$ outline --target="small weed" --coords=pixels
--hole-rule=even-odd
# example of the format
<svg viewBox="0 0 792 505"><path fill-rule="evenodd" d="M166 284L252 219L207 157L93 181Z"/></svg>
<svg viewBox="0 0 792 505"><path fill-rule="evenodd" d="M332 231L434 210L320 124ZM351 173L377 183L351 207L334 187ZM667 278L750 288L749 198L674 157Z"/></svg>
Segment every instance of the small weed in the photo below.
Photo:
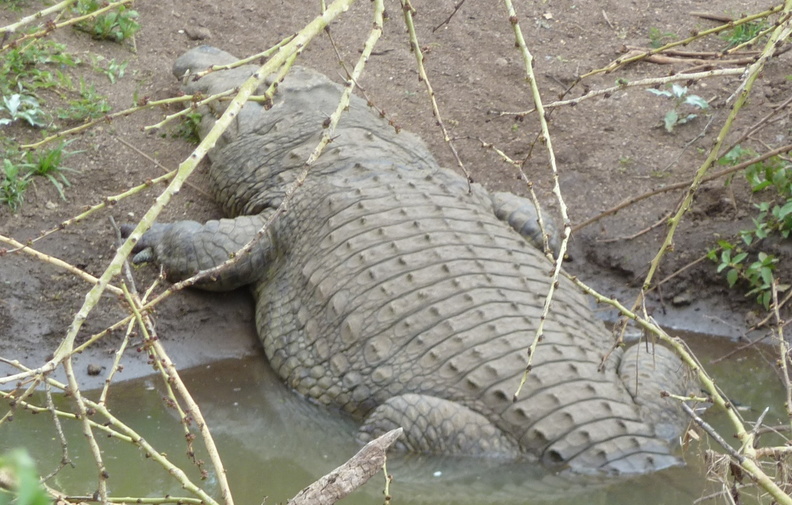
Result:
<svg viewBox="0 0 792 505"><path fill-rule="evenodd" d="M768 309L772 300L772 292L771 287L774 281L774 273L778 259L771 255L761 252L757 253L757 260L749 263L745 261L749 258L749 253L744 251L727 241L719 241L718 244L722 249L719 256L716 249L709 251L708 258L718 263L717 272L726 271L726 277L730 287L734 287L740 279L744 280L749 286L746 296L756 296L756 301L766 309ZM789 289L789 285L779 285L777 290L782 291Z"/></svg>
<svg viewBox="0 0 792 505"><path fill-rule="evenodd" d="M94 71L101 73L107 76L111 83L114 84L125 75L125 70L129 62L117 63L114 58L108 62L106 68L99 63L105 58L99 57L92 59L92 66Z"/></svg>
<svg viewBox="0 0 792 505"><path fill-rule="evenodd" d="M671 174L670 172L657 169L655 169L650 172L650 177L657 179L661 179L669 177Z"/></svg>
<svg viewBox="0 0 792 505"><path fill-rule="evenodd" d="M83 121L100 117L106 115L111 109L104 96L99 94L93 85L88 85L82 78L80 82L79 99L68 101L68 107L64 108L59 108L56 112L57 117L61 119L75 121Z"/></svg>
<svg viewBox="0 0 792 505"><path fill-rule="evenodd" d="M663 32L659 29L654 27L649 27L649 33L650 47L655 48L655 49L661 47L667 43L676 40L677 37L675 33L671 32Z"/></svg>
<svg viewBox="0 0 792 505"><path fill-rule="evenodd" d="M30 174L20 164L14 164L10 159L6 158L3 161L4 166L2 176L4 177L0 181L0 204L6 205L10 208L12 212L16 212L23 202L25 190L30 182Z"/></svg>
<svg viewBox="0 0 792 505"><path fill-rule="evenodd" d="M94 38L100 40L111 40L117 42L121 42L131 38L140 29L140 25L136 21L138 14L136 11L128 9L124 5L120 5L116 10L108 12L91 20L79 24L77 28L90 34ZM97 10L106 4L97 0L78 0L76 10L81 15L89 14Z"/></svg>
<svg viewBox="0 0 792 505"><path fill-rule="evenodd" d="M617 170L621 173L625 173L626 172L633 167L634 167L635 163L633 159L628 156L621 156L618 161L618 166Z"/></svg>
<svg viewBox="0 0 792 505"><path fill-rule="evenodd" d="M0 95L9 95L13 93L28 94L34 94L35 90L43 88L50 88L57 85L58 81L45 66L53 65L59 67L75 67L80 61L67 53L65 45L46 40L37 40L21 48L8 49L0 60Z"/></svg>
<svg viewBox="0 0 792 505"><path fill-rule="evenodd" d="M35 177L42 177L48 180L56 189L61 199L66 200L64 189L72 185L66 177L65 172L77 172L73 169L62 166L62 160L79 152L64 149L73 141L62 142L56 147L39 151L29 151L21 154L13 145L7 145L0 182L0 204L7 205L14 213L23 202L25 192L28 186L33 183Z"/></svg>
<svg viewBox="0 0 792 505"><path fill-rule="evenodd" d="M36 98L28 95L22 95L17 93L9 96L3 96L0 105L0 112L3 112L11 118L4 118L0 117L0 126L8 125L20 119L26 121L30 126L37 127L42 127L46 125L45 114Z"/></svg>
<svg viewBox="0 0 792 505"><path fill-rule="evenodd" d="M198 133L202 115L196 112L192 112L187 114L183 117L179 126L174 135L176 137L182 138L192 143L198 144L201 141Z"/></svg>
<svg viewBox="0 0 792 505"><path fill-rule="evenodd" d="M705 110L709 108L708 102L699 96L688 93L688 88L673 83L670 90L647 89L647 91L656 95L674 99L673 108L665 114L663 123L665 128L668 133L673 133L675 127L689 122L696 118L698 114L686 112L684 109L694 108L693 109Z"/></svg>
<svg viewBox="0 0 792 505"><path fill-rule="evenodd" d="M75 172L75 170L61 165L62 159L78 153L75 151L65 151L65 147L71 142L64 142L55 148L41 151L30 151L25 154L25 164L28 168L31 175L44 177L51 182L58 192L62 200L66 200L63 188L72 186L63 172Z"/></svg>
<svg viewBox="0 0 792 505"><path fill-rule="evenodd" d="M762 21L755 21L741 24L724 33L721 34L721 38L728 42L727 49L733 47L746 43L757 37L760 33L768 27L766 22Z"/></svg>
<svg viewBox="0 0 792 505"><path fill-rule="evenodd" d="M718 240L718 247L708 251L708 258L718 264L718 272L726 272L726 278L730 287L734 287L742 279L748 286L747 296L756 296L756 301L767 309L772 301L771 288L778 259L772 255L758 249L762 240L774 236L786 239L792 234L792 165L777 156L749 166L745 172L745 177L754 193L772 189L776 195L773 201L764 201L755 205L758 212L752 220L753 228L740 231L738 243L727 240ZM756 156L757 152L737 146L719 160L721 165L732 165ZM780 291L788 290L790 286L785 284L778 287Z"/></svg>

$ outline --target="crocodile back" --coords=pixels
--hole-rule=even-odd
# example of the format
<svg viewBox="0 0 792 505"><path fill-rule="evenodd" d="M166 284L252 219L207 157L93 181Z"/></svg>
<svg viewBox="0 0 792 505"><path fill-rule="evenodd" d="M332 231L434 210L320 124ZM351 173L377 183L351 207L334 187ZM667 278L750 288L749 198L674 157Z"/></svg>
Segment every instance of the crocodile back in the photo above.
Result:
<svg viewBox="0 0 792 505"><path fill-rule="evenodd" d="M389 398L411 392L450 400L480 413L514 440L525 453L537 454L547 463L635 472L665 467L679 462L623 383L617 369L621 352L615 352L602 371L597 370L611 343L607 330L593 316L587 299L562 277L522 394L516 402L512 399L525 368L550 281L551 263L494 213L489 195L480 187L440 167L415 135L396 132L354 96L349 111L333 134L333 140L270 231L272 260L255 286L258 330L273 368L295 391L361 418ZM260 213L279 205L321 136L323 122L335 108L342 89L316 72L301 69L282 83L271 111L253 108L240 116L233 138L214 154L210 175L218 200L231 215Z"/></svg>

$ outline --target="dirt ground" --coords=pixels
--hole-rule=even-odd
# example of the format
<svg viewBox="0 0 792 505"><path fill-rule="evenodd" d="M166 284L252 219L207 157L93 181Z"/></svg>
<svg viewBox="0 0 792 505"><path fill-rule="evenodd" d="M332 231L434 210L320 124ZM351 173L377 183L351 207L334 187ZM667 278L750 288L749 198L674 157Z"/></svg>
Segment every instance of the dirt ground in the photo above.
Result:
<svg viewBox="0 0 792 505"><path fill-rule="evenodd" d="M519 118L499 112L530 110L533 104L506 10L500 2L467 1L454 13L456 0L414 0L418 38L426 53L425 65L445 124L472 179L491 190L527 195L527 187L514 169L481 144L489 142L515 159L525 158L540 129L535 113ZM552 140L558 160L561 189L574 227L633 196L691 179L728 112L726 101L739 83L737 76L692 83L690 90L710 102L712 110L669 134L659 125L671 102L637 87L550 112ZM169 69L177 55L204 42L242 56L267 48L303 27L317 12L319 2L167 0L136 3L141 28L134 46L92 40L87 34L62 28L51 35L85 60L91 54L128 63L125 76L113 84L86 65L67 71L94 84L116 111L130 106L134 96L158 99L174 96L180 91ZM765 8L756 2L687 0L659 3L646 0L589 2L553 1L515 3L545 103L553 102L581 74L610 64L626 46L649 47L651 32L678 39L718 24L691 14L694 10L735 17ZM91 129L68 148L81 151L67 159L69 186L64 202L49 182L40 180L30 188L18 213L0 208L0 234L25 242L105 198L175 168L194 147L169 131L148 133L141 130L174 110L150 110ZM0 255L0 337L4 356L33 366L53 352L82 303L89 284L62 270L21 253ZM676 190L643 201L574 232L567 269L606 294L617 294L630 305L667 228L661 225L630 239L674 210L683 192ZM246 292L218 295L189 292L172 298L157 310L160 337L167 340L180 367L257 351ZM401 127L421 135L444 166L457 165L436 124L424 84L419 81L398 2L387 0L388 21L360 84L370 99ZM756 307L735 290L729 290L711 262L703 261L663 284L650 301L657 319L670 326L735 337L744 333ZM718 237L730 237L751 224L751 196L739 175L728 188L721 179L702 186L656 278L661 279L702 256ZM114 233L107 217L128 223L144 213L162 188L153 188L35 243L36 249L64 260L93 275L100 275L113 255ZM730 138L735 138L790 95L789 53L769 62ZM371 25L369 2L361 1L330 27L334 42L349 69L354 64ZM220 216L199 173L165 211L162 220L214 218ZM586 87L598 89L614 85L616 81L665 76L688 68L690 64L659 65L643 62L583 81ZM545 148L539 143L525 167L547 209L558 213ZM341 81L342 72L328 36L321 36L304 49L301 62ZM108 295L89 316L78 340L82 341L126 315L113 296ZM84 385L98 385L103 376L88 376L89 365L107 368L120 335L112 334L96 349L78 357ZM759 150L789 143L789 120L787 111L780 120L747 141ZM4 25L41 7L33 1L14 11L2 3L0 22ZM2 132L28 141L38 133L15 125ZM782 243L774 247L782 259L781 272L789 270L789 246ZM715 36L696 50L721 50L727 43ZM121 375L128 378L148 370L142 358ZM153 268L136 273L141 282L153 278ZM582 95L582 83L567 96Z"/></svg>

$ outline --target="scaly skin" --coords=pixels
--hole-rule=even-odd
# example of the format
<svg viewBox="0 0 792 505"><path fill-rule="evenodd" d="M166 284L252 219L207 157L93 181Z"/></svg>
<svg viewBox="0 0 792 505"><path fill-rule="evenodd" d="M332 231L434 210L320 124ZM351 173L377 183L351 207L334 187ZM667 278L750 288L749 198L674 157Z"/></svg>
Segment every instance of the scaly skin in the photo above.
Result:
<svg viewBox="0 0 792 505"><path fill-rule="evenodd" d="M562 277L526 386L518 401L512 401L542 309L551 263L527 240L538 241L533 205L511 194L492 195L439 166L416 135L397 133L355 97L327 149L311 169L308 179L256 249L208 289L229 289L250 283L256 298L258 331L272 366L288 385L304 395L362 419L361 438L366 441L397 425L406 428L400 447L420 452L533 459L583 472L642 473L681 463L673 447L686 422L676 403L659 398L660 389L685 394L689 379L681 363L669 350L658 346L653 357L639 346L615 352L601 373L596 369L612 343L607 330L592 314L588 300ZM213 152L210 176L217 200L234 220L160 225L144 236L136 261L157 260L175 280L220 263L252 237L277 206L320 137L324 120L335 109L341 89L319 73L298 67L281 84L271 111L250 102ZM214 93L236 86L255 69L245 66L234 71L213 73L197 81L186 78L186 92ZM177 76L236 59L214 48L202 47L186 52L173 67ZM200 133L208 132L218 111L205 111Z"/></svg>

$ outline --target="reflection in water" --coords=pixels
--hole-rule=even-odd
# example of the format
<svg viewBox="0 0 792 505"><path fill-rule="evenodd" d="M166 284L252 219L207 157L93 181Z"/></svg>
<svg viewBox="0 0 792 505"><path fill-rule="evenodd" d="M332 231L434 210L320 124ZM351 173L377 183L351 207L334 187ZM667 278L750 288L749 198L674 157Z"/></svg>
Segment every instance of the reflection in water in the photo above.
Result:
<svg viewBox="0 0 792 505"><path fill-rule="evenodd" d="M230 483L237 504L260 504L266 495L268 504L284 502L309 483L344 462L360 448L354 439L356 423L312 404L283 387L261 358L227 361L182 373L207 419L227 468ZM691 453L689 467L669 470L634 479L612 481L599 478L566 478L544 472L536 465L501 464L474 459L407 456L391 456L387 470L395 477L390 489L396 503L470 504L503 503L579 503L582 497L587 504L670 504L691 503L706 492L696 455ZM191 469L191 478L198 482L200 474L185 456L184 432L177 422L178 416L162 402L164 389L155 378L115 385L108 402L110 410L181 467ZM108 487L114 496L137 496L188 495L156 464L128 444L112 440L100 440L110 476ZM755 356L725 363L715 369L722 387L739 403L756 407L744 416L754 420L766 405L776 406L766 419L767 425L783 418L781 390L771 368ZM61 459L60 447L49 415L16 412L13 423L0 427L0 452L12 447L27 447L37 459L41 473L48 473ZM62 470L49 484L75 495L91 495L95 491L96 470L76 422L63 422L75 467ZM362 491L344 501L351 504L381 503L384 478L375 477ZM211 493L218 494L211 471L205 483ZM706 355L723 353L724 342L720 340L718 353L704 349ZM710 415L708 420L718 426L718 415ZM198 458L209 461L199 450Z"/></svg>

